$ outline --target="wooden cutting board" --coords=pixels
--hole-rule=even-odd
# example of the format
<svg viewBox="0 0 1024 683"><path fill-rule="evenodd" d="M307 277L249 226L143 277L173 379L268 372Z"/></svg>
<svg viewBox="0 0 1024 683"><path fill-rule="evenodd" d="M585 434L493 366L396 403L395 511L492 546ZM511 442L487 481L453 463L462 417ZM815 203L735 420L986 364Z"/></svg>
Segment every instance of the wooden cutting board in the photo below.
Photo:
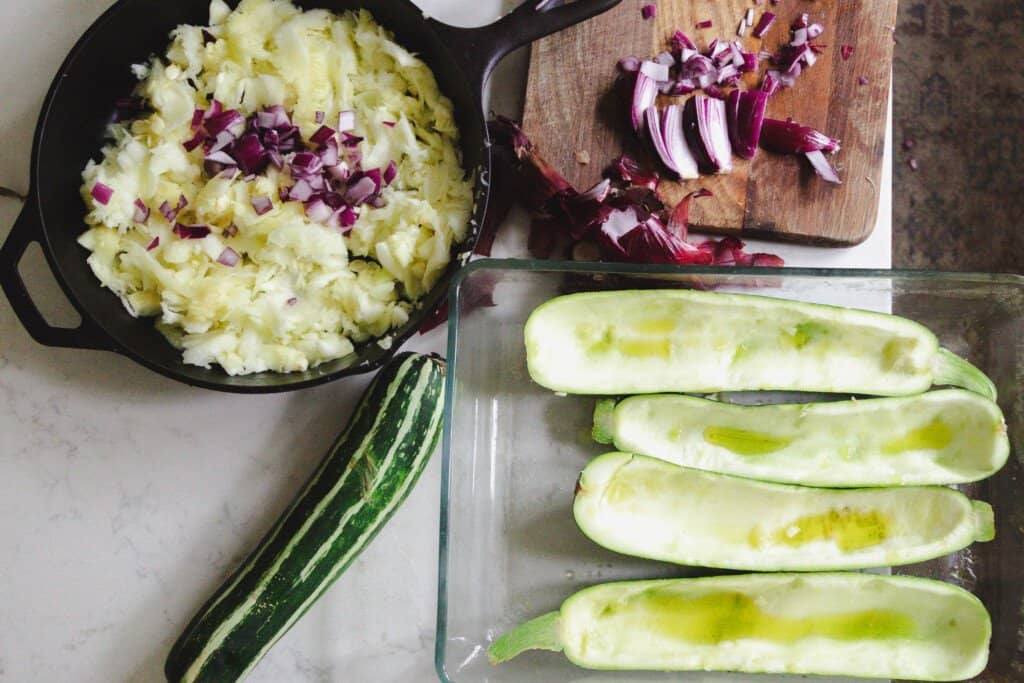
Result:
<svg viewBox="0 0 1024 683"><path fill-rule="evenodd" d="M746 10L753 7L756 20L767 9L778 16L762 40L751 38L749 28L742 42L747 50L774 50L789 39L789 26L799 13L806 12L826 30L816 41L827 46L817 62L800 76L794 88L782 90L770 100L767 117L794 120L841 139L841 150L830 158L844 182L838 186L821 181L802 157L781 156L760 151L750 163L736 157L732 173L661 185L670 204L699 186L711 190L715 196L693 203L691 222L693 229L835 246L854 245L866 239L875 225L878 206L897 0L782 0L776 5L739 0L625 0L618 6L594 19L533 43L522 126L547 159L582 191L600 179L602 169L622 151L630 152L649 165L661 168L653 151L638 141L629 124L629 89L617 84L617 61L626 54L648 59L666 48L673 31L681 28L703 50L713 38L733 40ZM759 75L747 74L744 87L755 87L768 64L762 60ZM641 6L656 2L656 18L642 20ZM854 48L849 60L842 60L840 47L847 43ZM697 22L711 19L712 28L695 29ZM578 162L589 155L589 164Z"/></svg>

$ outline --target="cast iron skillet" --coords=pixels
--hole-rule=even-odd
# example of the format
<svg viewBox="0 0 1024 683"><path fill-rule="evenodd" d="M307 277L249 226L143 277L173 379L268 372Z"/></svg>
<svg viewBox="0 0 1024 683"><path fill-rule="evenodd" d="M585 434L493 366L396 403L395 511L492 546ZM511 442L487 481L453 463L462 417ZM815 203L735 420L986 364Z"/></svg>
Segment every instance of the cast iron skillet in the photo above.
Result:
<svg viewBox="0 0 1024 683"><path fill-rule="evenodd" d="M419 328L423 319L444 299L452 275L466 261L477 238L487 204L490 153L482 101L484 85L496 63L513 49L607 10L621 0L582 0L539 11L537 0L530 0L489 26L465 29L453 27L425 17L409 0L297 0L303 9L322 8L338 11L364 6L408 48L419 55L431 68L443 93L453 101L465 168L476 172L475 207L467 241L459 246L447 270L405 326L393 332L393 345L386 351L373 342L347 356L301 373L268 373L231 377L217 367L207 369L183 364L179 353L155 330L152 319L132 319L114 294L102 288L86 263L87 253L75 240L84 229L85 206L79 194L80 174L88 159L98 157L114 100L131 92L135 82L129 67L165 51L169 32L179 24L206 24L210 0L120 0L101 16L77 42L54 79L41 111L33 143L29 197L0 252L0 283L24 327L37 342L50 346L116 351L167 377L200 387L242 393L277 392L310 386L378 368ZM38 241L58 282L83 319L78 329L59 328L48 325L32 301L19 274L18 264L30 243Z"/></svg>

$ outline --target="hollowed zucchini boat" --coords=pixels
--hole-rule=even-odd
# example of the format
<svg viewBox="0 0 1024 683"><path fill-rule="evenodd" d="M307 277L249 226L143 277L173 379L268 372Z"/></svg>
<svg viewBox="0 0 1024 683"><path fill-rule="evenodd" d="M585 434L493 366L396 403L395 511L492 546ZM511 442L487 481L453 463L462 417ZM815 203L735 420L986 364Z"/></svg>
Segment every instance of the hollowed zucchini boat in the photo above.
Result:
<svg viewBox="0 0 1024 683"><path fill-rule="evenodd" d="M939 681L971 679L986 667L991 629L990 619L982 603L967 591L946 583L916 578L855 573L738 575L703 578L637 581L602 584L579 591L564 602L559 611L536 618L500 637L487 651L492 662L500 663L532 648L562 651L573 664L591 669L688 671L695 670L785 674L814 674Z"/></svg>
<svg viewBox="0 0 1024 683"><path fill-rule="evenodd" d="M534 309L524 328L529 372L536 383L555 391L580 394L629 394L679 391L701 393L743 390L795 390L891 396L918 394L934 384L961 386L995 399L995 386L981 371L940 346L933 332L913 321L892 315L758 296L683 290L628 290L573 294L555 298Z"/></svg>
<svg viewBox="0 0 1024 683"><path fill-rule="evenodd" d="M951 553L977 541L988 541L994 537L993 509L985 502L971 500L955 490L939 486L880 489L821 489L763 482L686 468L648 457L623 453L608 453L592 460L579 477L573 511L578 527L597 544L620 553L681 564L744 570L817 570L858 569L915 563Z"/></svg>
<svg viewBox="0 0 1024 683"><path fill-rule="evenodd" d="M968 391L955 389L935 391L911 397L885 398L817 403L744 406L682 395L643 395L597 403L593 435L600 443L613 443L617 449L655 457L684 466L769 481L818 486L851 487L966 483L989 477L1004 465L1010 452L1003 414L994 402Z"/></svg>

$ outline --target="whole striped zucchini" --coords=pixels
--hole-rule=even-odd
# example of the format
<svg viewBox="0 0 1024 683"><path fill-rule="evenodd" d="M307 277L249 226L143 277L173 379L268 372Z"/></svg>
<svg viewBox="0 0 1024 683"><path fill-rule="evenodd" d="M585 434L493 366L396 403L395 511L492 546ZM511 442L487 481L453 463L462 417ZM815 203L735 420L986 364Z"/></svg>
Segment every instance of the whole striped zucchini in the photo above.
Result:
<svg viewBox="0 0 1024 683"><path fill-rule="evenodd" d="M242 679L369 543L410 491L435 448L441 432L444 362L434 357L407 353L398 355L377 376L358 402L354 416L303 489L255 550L202 607L173 646L164 665L167 678L171 682L215 681L221 683Z"/></svg>

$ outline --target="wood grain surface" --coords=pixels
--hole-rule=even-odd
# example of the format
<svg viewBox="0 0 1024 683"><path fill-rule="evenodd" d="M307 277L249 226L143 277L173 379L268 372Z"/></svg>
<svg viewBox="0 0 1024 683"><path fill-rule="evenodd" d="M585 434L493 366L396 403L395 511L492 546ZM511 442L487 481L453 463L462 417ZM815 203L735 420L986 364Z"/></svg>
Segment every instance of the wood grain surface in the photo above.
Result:
<svg viewBox="0 0 1024 683"><path fill-rule="evenodd" d="M756 20L766 10L777 13L776 21L760 41L748 35L740 39L747 50L774 50L789 39L789 24L803 11L826 30L816 41L827 46L813 67L804 70L793 89L783 89L769 100L768 118L791 118L841 139L842 150L830 158L844 180L838 187L821 181L802 157L781 156L760 151L750 163L736 157L732 173L681 182L663 182L663 192L671 203L699 186L711 190L715 196L695 202L690 216L693 229L840 246L857 244L868 237L876 221L892 58L896 0L781 0L778 5L739 0L624 0L619 6L589 21L533 44L523 115L523 127L547 159L581 190L599 181L602 169L621 152L628 152L669 175L646 145L637 139L629 124L630 79L620 78L616 64L625 54L648 58L667 48L673 30L682 29L703 50L713 38L735 40L739 23L748 9L753 8ZM746 74L743 87L756 87L768 65L762 60L759 74ZM658 12L652 20L641 19L641 6L654 1ZM839 48L846 43L854 47L850 60L843 60ZM697 22L711 19L712 28L695 29ZM682 98L661 98L661 103L686 100Z"/></svg>

